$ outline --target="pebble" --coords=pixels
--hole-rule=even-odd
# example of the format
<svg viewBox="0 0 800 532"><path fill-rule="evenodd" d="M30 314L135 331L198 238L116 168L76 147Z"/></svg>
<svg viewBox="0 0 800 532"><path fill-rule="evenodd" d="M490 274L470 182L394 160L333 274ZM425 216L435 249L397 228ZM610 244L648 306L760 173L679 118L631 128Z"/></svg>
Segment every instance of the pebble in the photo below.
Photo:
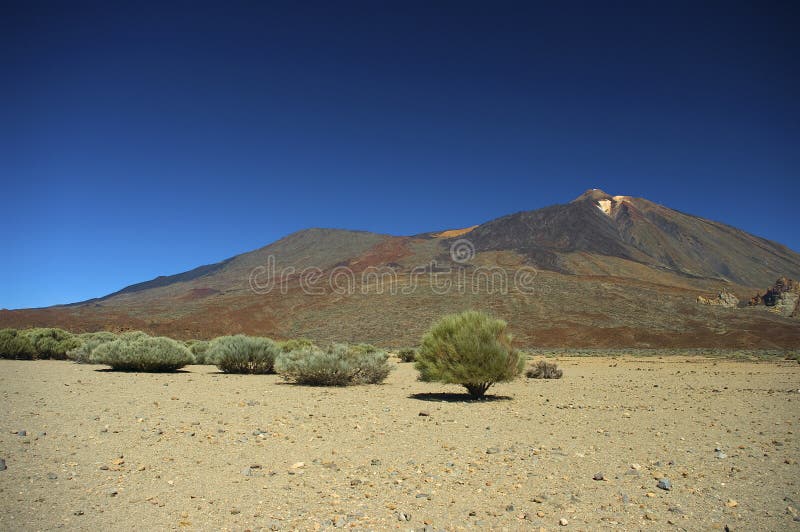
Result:
<svg viewBox="0 0 800 532"><path fill-rule="evenodd" d="M663 478L658 481L657 486L660 489L668 491L672 489L672 486L670 480L666 478Z"/></svg>
<svg viewBox="0 0 800 532"><path fill-rule="evenodd" d="M562 526L567 526L569 523L567 519L565 518L561 518L559 521L559 525Z"/></svg>
<svg viewBox="0 0 800 532"><path fill-rule="evenodd" d="M371 465L374 466L380 466L382 463L380 459L372 459L371 461Z"/></svg>
<svg viewBox="0 0 800 532"><path fill-rule="evenodd" d="M7 469L6 463L4 459L0 459L0 471L3 471Z"/></svg>
<svg viewBox="0 0 800 532"><path fill-rule="evenodd" d="M22 437L27 436L27 431L25 430L19 430L18 432L17 430L17 435Z"/></svg>
<svg viewBox="0 0 800 532"><path fill-rule="evenodd" d="M719 450L715 452L715 457L718 459L723 459L727 458L727 454L720 450Z"/></svg>
<svg viewBox="0 0 800 532"><path fill-rule="evenodd" d="M593 480L597 481L601 481L605 480L604 475L602 472L598 472L594 474L593 479Z"/></svg>
<svg viewBox="0 0 800 532"><path fill-rule="evenodd" d="M430 412L424 410L419 412L418 416L425 417L426 417L430 416Z"/></svg>
<svg viewBox="0 0 800 532"><path fill-rule="evenodd" d="M51 480L55 480L59 477L56 474L51 472L52 473L48 473L47 478Z"/></svg>
<svg viewBox="0 0 800 532"><path fill-rule="evenodd" d="M495 454L500 453L500 449L497 447L491 447L486 450L486 454Z"/></svg>
<svg viewBox="0 0 800 532"><path fill-rule="evenodd" d="M112 488L107 491L107 495L111 497L114 497L118 495L118 491L117 490Z"/></svg>
<svg viewBox="0 0 800 532"><path fill-rule="evenodd" d="M725 505L730 508L733 508L738 506L738 502L736 500L730 499L726 502L726 504Z"/></svg>
<svg viewBox="0 0 800 532"><path fill-rule="evenodd" d="M398 511L397 516L398 521L402 521L406 522L411 520L411 515L407 513L403 512L399 512Z"/></svg>
<svg viewBox="0 0 800 532"><path fill-rule="evenodd" d="M418 499L423 499L431 500L431 495L427 493L420 493L415 496Z"/></svg>
<svg viewBox="0 0 800 532"><path fill-rule="evenodd" d="M515 508L513 504L508 504L505 509L507 512L511 512L515 511Z"/></svg>

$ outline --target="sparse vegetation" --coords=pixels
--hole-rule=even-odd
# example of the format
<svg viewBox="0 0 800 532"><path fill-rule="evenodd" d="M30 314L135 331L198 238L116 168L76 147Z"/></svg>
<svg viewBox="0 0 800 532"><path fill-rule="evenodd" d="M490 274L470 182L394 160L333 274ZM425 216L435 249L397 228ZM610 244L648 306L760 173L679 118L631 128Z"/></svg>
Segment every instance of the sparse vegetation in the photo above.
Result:
<svg viewBox="0 0 800 532"><path fill-rule="evenodd" d="M507 325L505 321L493 318L483 312L468 311L460 314L447 315L434 324L424 336L416 357L415 367L420 373L420 380L427 382L439 382L463 385L473 398L481 398L492 384L513 380L522 372L524 360L511 344L511 337L506 331Z"/></svg>
<svg viewBox="0 0 800 532"><path fill-rule="evenodd" d="M153 337L141 332L130 332L122 335L116 340L99 345L92 352L89 358L91 363L110 365L112 369L124 371L164 372L176 370L194 362L193 354L181 343L166 337Z"/></svg>
<svg viewBox="0 0 800 532"><path fill-rule="evenodd" d="M111 332L103 331L81 334L76 337L81 342L79 346L70 350L66 354L68 359L72 360L79 363L89 363L91 355L94 349L100 345L116 340L118 336Z"/></svg>
<svg viewBox="0 0 800 532"><path fill-rule="evenodd" d="M81 341L72 334L62 329L56 328L35 328L20 332L29 339L35 351L35 358L41 358L63 360L67 358L67 352L80 346Z"/></svg>
<svg viewBox="0 0 800 532"><path fill-rule="evenodd" d="M416 357L416 350L413 348L405 348L398 351L398 357L402 363L403 362L409 363L410 362L414 362Z"/></svg>
<svg viewBox="0 0 800 532"><path fill-rule="evenodd" d="M363 344L352 346L341 344L335 344L326 350L315 347L306 347L287 353L282 353L276 360L275 369L284 379L300 384L316 386L344 386L358 384L375 384L383 382L390 372L392 367L387 363L388 354L374 349L365 348Z"/></svg>
<svg viewBox="0 0 800 532"><path fill-rule="evenodd" d="M286 353L300 349L305 348L314 347L315 345L311 340L304 338L297 339L291 339L279 342L278 344L282 352Z"/></svg>
<svg viewBox="0 0 800 532"><path fill-rule="evenodd" d="M542 360L537 363L526 371L526 377L537 379L560 379L564 372L554 363L550 363Z"/></svg>
<svg viewBox="0 0 800 532"><path fill-rule="evenodd" d="M36 352L33 345L27 336L14 329L7 328L0 330L0 358L9 359L18 359L31 360L36 358Z"/></svg>
<svg viewBox="0 0 800 532"><path fill-rule="evenodd" d="M220 337L212 341L205 354L206 361L213 363L223 372L230 373L265 374L274 373L275 360L280 352L279 346L270 339L261 337L254 337L242 335Z"/></svg>

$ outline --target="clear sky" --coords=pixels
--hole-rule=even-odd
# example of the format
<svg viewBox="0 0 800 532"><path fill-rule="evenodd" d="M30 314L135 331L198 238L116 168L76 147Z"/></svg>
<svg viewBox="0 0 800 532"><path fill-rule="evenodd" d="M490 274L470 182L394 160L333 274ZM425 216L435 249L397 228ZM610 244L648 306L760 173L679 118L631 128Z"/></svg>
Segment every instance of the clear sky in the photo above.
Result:
<svg viewBox="0 0 800 532"><path fill-rule="evenodd" d="M647 198L682 211L721 221L800 250L798 199L800 147L800 75L797 2L508 2L368 1L279 2L13 1L0 2L0 173L3 239L0 255L0 307L17 308L72 302L110 293L129 284L179 272L258 248L294 231L319 226L409 234L477 224L508 213L567 202L589 188Z"/></svg>

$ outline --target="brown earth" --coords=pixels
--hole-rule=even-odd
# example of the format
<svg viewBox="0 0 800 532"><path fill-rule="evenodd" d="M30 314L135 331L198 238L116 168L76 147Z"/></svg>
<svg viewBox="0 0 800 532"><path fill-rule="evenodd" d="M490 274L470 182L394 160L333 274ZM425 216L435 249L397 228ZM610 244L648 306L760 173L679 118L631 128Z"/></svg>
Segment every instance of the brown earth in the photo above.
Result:
<svg viewBox="0 0 800 532"><path fill-rule="evenodd" d="M0 361L3 407L0 411L0 455L8 468L0 473L0 530L83 529L217 529L224 530L357 528L510 529L574 529L783 530L799 529L793 518L800 501L800 445L797 434L800 411L800 366L795 362L748 362L682 357L558 358L566 376L558 381L521 380L491 388L496 400L466 403L459 387L417 382L411 364L399 364L384 385L346 388L312 388L283 384L277 376L219 375L212 366L195 366L175 374L115 373L93 366L54 361ZM668 477L672 490L658 489L657 481Z"/></svg>

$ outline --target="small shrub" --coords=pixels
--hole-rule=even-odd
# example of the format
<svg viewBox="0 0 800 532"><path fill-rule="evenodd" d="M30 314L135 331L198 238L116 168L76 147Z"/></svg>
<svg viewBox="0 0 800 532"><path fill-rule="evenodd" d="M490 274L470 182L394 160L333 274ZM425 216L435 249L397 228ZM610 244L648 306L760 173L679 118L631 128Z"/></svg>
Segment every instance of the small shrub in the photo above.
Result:
<svg viewBox="0 0 800 532"><path fill-rule="evenodd" d="M398 353L398 357L401 362L405 362L407 363L414 362L416 357L416 350L412 348L403 348Z"/></svg>
<svg viewBox="0 0 800 532"><path fill-rule="evenodd" d="M185 343L195 357L195 364L202 365L209 363L207 356L208 350L211 344L211 342L204 340L191 340Z"/></svg>
<svg viewBox="0 0 800 532"><path fill-rule="evenodd" d="M538 363L531 367L526 372L526 377L537 379L560 379L564 372L558 368L557 364L544 361L539 361Z"/></svg>
<svg viewBox="0 0 800 532"><path fill-rule="evenodd" d="M315 347L315 344L311 340L303 338L297 339L291 339L279 342L279 346L282 352L286 353L297 350L302 348L306 348Z"/></svg>
<svg viewBox="0 0 800 532"><path fill-rule="evenodd" d="M205 354L206 361L215 364L222 372L231 373L262 374L274 373L275 359L280 352L279 345L267 338L236 335L220 337L213 341Z"/></svg>
<svg viewBox="0 0 800 532"><path fill-rule="evenodd" d="M91 363L110 365L113 369L123 371L133 371L156 372L174 371L194 362L193 354L181 343L166 337L151 337L141 332L124 333L116 340L99 345L92 352L89 358Z"/></svg>
<svg viewBox="0 0 800 532"><path fill-rule="evenodd" d="M32 360L36 358L36 352L33 345L29 339L19 331L15 329L7 329L0 330L0 358L7 359L17 359Z"/></svg>
<svg viewBox="0 0 800 532"><path fill-rule="evenodd" d="M473 398L481 398L493 383L513 380L522 372L524 360L511 344L511 337L506 331L507 323L476 311L468 311L458 314L445 316L432 326L424 336L416 356L415 367L420 373L420 380L427 382L439 382L463 385Z"/></svg>
<svg viewBox="0 0 800 532"><path fill-rule="evenodd" d="M387 353L376 350L367 351L361 346L351 346L340 344L335 344L326 350L315 347L307 347L279 355L275 364L276 370L284 379L300 384L316 386L343 386L359 384L375 384L383 382L392 369L387 361L388 357Z"/></svg>
<svg viewBox="0 0 800 532"><path fill-rule="evenodd" d="M77 347L70 350L66 353L67 358L78 363L89 363L92 351L100 345L116 340L118 336L112 332L102 331L97 332L80 334L77 337L81 344Z"/></svg>
<svg viewBox="0 0 800 532"><path fill-rule="evenodd" d="M80 346L80 340L70 333L64 330L56 328L33 328L22 332L30 341L36 353L36 358L45 358L62 360L67 359L67 352Z"/></svg>

